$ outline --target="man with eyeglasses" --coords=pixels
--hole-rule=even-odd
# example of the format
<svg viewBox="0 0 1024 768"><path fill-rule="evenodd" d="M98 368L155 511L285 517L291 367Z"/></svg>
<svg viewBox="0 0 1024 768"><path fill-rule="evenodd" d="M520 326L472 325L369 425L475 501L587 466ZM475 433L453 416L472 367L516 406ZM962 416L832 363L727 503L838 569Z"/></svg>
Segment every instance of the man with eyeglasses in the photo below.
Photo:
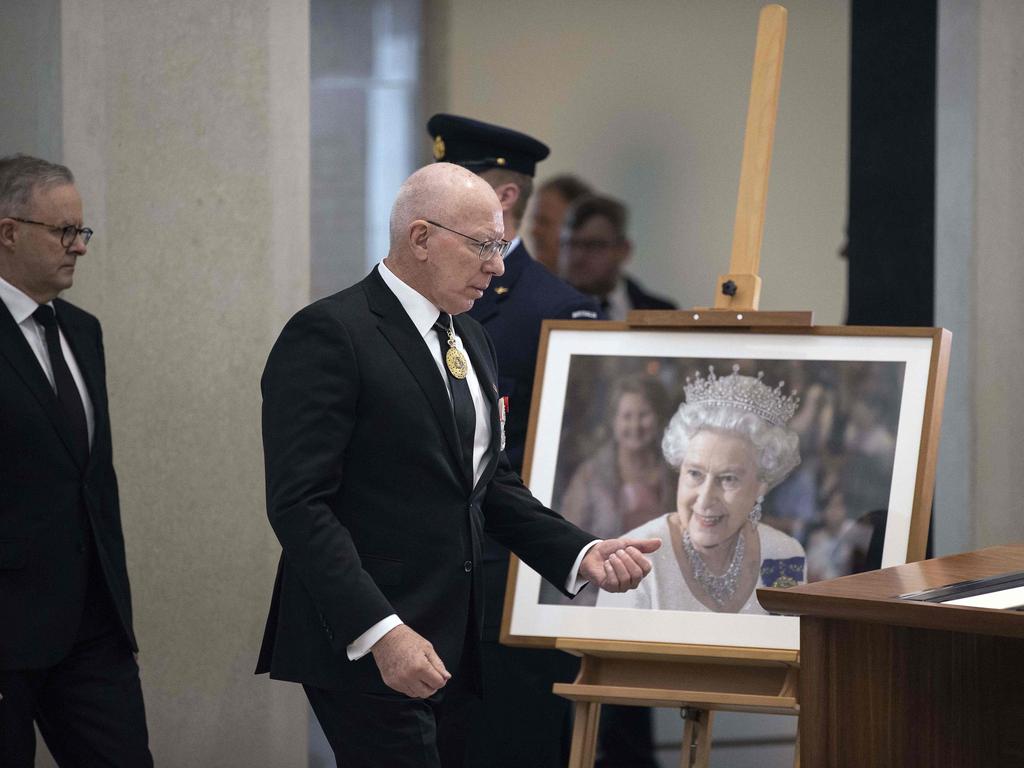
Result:
<svg viewBox="0 0 1024 768"><path fill-rule="evenodd" d="M580 291L595 297L606 315L613 320L625 320L630 310L676 309L677 305L671 300L648 293L639 283L624 272L624 267L632 258L632 244L627 236L628 212L624 204L610 197L602 195L589 195L578 199L570 210L565 225L561 261L567 281Z"/></svg>
<svg viewBox="0 0 1024 768"><path fill-rule="evenodd" d="M524 486L502 452L502 414L494 347L480 325L465 314L504 272L505 237L500 202L488 184L467 170L447 163L421 168L402 184L391 212L389 255L362 282L300 310L287 324L270 353L263 377L263 428L268 516L283 549L257 671L302 685L340 765L346 768L457 768L463 766L467 721L480 685L479 636L484 587L479 566L485 530L568 595L588 582L614 592L634 588L650 569L644 553L656 550L660 541L596 540L539 503Z"/></svg>
<svg viewBox="0 0 1024 768"><path fill-rule="evenodd" d="M426 127L433 142L434 160L455 163L476 173L493 188L501 204L505 237L514 243L505 261L505 271L468 313L485 328L494 342L500 364L498 388L509 404L506 453L514 470L522 469L542 322L546 319L596 319L600 315L595 301L577 291L530 256L518 233L530 198L537 164L549 155L549 147L533 137L505 127L461 116L442 113L432 116ZM486 596L482 650L485 689L492 692L475 711L469 747L469 766L487 768L528 764L536 768L565 766L571 741L571 703L551 693L553 682L571 682L579 668L578 660L557 650L510 648L498 643L508 573L509 551L491 539L485 539L483 562Z"/></svg>
<svg viewBox="0 0 1024 768"><path fill-rule="evenodd" d="M116 480L114 473L101 330L97 318L57 297L72 285L75 271L93 232L82 224L82 202L68 168L25 155L0 158L0 697L0 764L6 768L32 768L36 756L35 722L59 766L102 765L130 768L152 767L139 674Z"/></svg>

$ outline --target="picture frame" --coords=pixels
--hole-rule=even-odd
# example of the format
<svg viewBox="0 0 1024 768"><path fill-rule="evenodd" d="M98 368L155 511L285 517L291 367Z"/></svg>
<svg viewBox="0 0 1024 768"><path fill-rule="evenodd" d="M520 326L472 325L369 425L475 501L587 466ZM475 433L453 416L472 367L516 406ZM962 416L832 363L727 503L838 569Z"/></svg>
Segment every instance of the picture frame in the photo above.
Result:
<svg viewBox="0 0 1024 768"><path fill-rule="evenodd" d="M731 375L758 376L782 398L806 387L789 421L800 440L800 464L765 496L763 525L782 531L805 548L804 579L815 580L922 559L925 554L951 334L941 329L819 326L713 328L683 325L659 328L617 322L545 321L542 332L523 474L535 497L559 512L565 507L590 518L573 520L602 539L623 536L630 524L655 510L671 521L676 498L666 499L664 478L610 497L620 503L602 504L593 492L611 477L629 439L625 432L616 437L613 395L622 398L620 380L651 379L661 384L673 411L684 402L688 384ZM574 600L566 598L513 556L508 581L500 640L509 645L552 647L561 639L798 650L799 619L756 612L731 612L699 607L609 607L594 600L597 590L588 585ZM572 489L586 488L590 505L573 503ZM621 530L616 531L606 511L622 508ZM873 563L864 551L856 562L856 543L874 546ZM679 546L678 534L673 542L663 538L662 547ZM662 413L658 428L663 430L669 415Z"/></svg>

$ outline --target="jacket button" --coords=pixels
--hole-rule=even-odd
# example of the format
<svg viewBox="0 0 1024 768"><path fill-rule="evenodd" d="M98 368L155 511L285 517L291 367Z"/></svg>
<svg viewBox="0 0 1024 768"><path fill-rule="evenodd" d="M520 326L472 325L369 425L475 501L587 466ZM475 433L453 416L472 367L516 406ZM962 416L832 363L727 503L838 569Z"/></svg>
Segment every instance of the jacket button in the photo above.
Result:
<svg viewBox="0 0 1024 768"><path fill-rule="evenodd" d="M464 562L464 571L468 573L472 570L473 566L473 565L472 561L468 560Z"/></svg>

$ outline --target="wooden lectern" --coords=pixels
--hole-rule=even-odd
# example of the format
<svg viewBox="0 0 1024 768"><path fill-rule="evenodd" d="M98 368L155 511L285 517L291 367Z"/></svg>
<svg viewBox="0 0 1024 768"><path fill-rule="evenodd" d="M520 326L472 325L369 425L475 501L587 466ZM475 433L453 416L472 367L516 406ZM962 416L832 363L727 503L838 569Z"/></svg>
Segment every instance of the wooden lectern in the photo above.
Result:
<svg viewBox="0 0 1024 768"><path fill-rule="evenodd" d="M1024 545L1013 545L920 562L787 589L758 589L759 602L769 611L800 616L801 646L800 703L800 749L804 766L836 768L997 768L1024 765L1024 613L1013 610L995 610L897 599L898 595L1024 569Z"/></svg>

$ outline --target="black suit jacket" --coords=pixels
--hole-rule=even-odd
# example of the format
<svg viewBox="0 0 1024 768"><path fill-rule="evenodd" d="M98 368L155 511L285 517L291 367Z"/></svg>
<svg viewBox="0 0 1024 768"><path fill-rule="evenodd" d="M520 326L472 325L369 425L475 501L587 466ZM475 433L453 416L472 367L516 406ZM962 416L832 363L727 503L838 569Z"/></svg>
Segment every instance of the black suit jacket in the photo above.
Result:
<svg viewBox="0 0 1024 768"><path fill-rule="evenodd" d="M482 617L481 542L485 529L553 583L562 586L578 553L592 538L535 500L498 450L497 375L493 346L477 322L462 315L454 319L491 408L492 456L480 479L472 489L460 468L458 443L450 399L434 358L402 306L375 270L357 285L304 308L289 321L270 354L262 380L268 516L283 548L257 671L279 678L326 688L370 692L388 692L370 654L355 662L347 660L346 647L378 621L393 613L431 642L449 670L457 670L467 637L479 638Z"/></svg>
<svg viewBox="0 0 1024 768"><path fill-rule="evenodd" d="M117 482L113 466L101 327L96 318L60 298L54 304L58 320L83 375L94 410L95 429L89 459L83 467L73 450L70 428L46 375L6 306L0 300L0 670L21 670L51 667L67 653L75 639L80 622L91 560L105 579L122 624L133 650L138 650L132 629L131 603L120 516Z"/></svg>
<svg viewBox="0 0 1024 768"><path fill-rule="evenodd" d="M677 305L674 301L648 293L641 285L631 278L624 277L626 289L630 304L632 309L643 310L668 309L676 309Z"/></svg>

